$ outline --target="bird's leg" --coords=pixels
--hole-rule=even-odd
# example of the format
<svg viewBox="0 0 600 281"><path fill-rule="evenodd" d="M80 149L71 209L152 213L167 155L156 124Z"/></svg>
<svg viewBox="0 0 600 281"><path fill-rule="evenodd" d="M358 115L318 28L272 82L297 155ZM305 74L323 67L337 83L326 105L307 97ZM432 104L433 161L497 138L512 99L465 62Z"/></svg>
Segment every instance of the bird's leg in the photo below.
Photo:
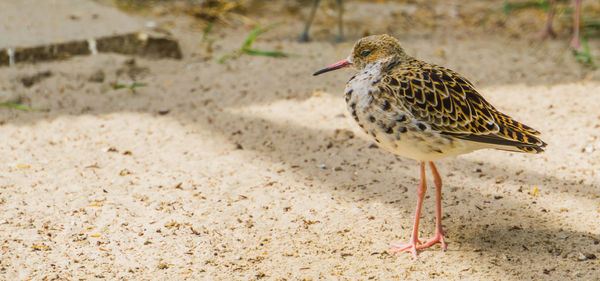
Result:
<svg viewBox="0 0 600 281"><path fill-rule="evenodd" d="M447 247L444 239L445 237L445 233L443 230L441 220L442 220L441 201L441 197L442 181L440 176L433 162L429 162L430 167L433 175L436 189L436 226L435 235L432 239L428 240L425 244L418 246L418 249L426 248L431 246L437 243L441 243L442 250L445 251Z"/></svg>
<svg viewBox="0 0 600 281"><path fill-rule="evenodd" d="M415 260L418 259L417 250L418 246L421 242L418 238L418 229L419 223L422 204L424 199L427 188L426 184L425 163L421 161L420 165L421 181L418 187L417 194L418 195L417 202L416 210L414 220L413 229L409 243L404 245L394 244L390 245L397 249L393 252L396 253L410 251L412 254Z"/></svg>
<svg viewBox="0 0 600 281"><path fill-rule="evenodd" d="M300 41L306 42L309 41L309 37L308 33L313 20L317 10L320 0L314 0L313 2L313 6L310 13L309 17L305 25L305 27L300 37Z"/></svg>
<svg viewBox="0 0 600 281"><path fill-rule="evenodd" d="M550 0L550 8L548 12L547 19L544 29L543 29L535 36L541 39L544 39L548 37L553 38L557 37L556 36L555 32L554 32L552 27L552 23L555 7L555 0Z"/></svg>
<svg viewBox="0 0 600 281"><path fill-rule="evenodd" d="M573 49L577 50L581 49L580 34L579 36L580 22L581 7L582 1L580 0L574 0L575 10L573 18L573 38L570 45Z"/></svg>
<svg viewBox="0 0 600 281"><path fill-rule="evenodd" d="M342 0L337 0L338 10L338 35L336 41L338 42L342 42L343 40L343 24L342 20L343 12L343 5Z"/></svg>

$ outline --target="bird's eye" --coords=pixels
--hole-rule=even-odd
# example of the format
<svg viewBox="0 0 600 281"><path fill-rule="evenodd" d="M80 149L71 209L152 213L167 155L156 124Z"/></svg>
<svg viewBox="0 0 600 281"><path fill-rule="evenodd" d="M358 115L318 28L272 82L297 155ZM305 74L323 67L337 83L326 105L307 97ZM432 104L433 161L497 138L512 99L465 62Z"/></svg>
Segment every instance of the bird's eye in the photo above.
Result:
<svg viewBox="0 0 600 281"><path fill-rule="evenodd" d="M363 57L367 57L371 52L370 50L365 50L361 52L361 56Z"/></svg>

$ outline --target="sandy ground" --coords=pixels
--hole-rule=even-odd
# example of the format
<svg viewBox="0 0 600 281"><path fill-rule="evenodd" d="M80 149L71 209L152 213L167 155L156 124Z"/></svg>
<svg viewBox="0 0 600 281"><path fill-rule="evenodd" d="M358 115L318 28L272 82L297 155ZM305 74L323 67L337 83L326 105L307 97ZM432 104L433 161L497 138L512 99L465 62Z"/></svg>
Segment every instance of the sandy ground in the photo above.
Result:
<svg viewBox="0 0 600 281"><path fill-rule="evenodd" d="M161 19L171 24L173 34L181 40L185 56L182 61L134 59L116 55L81 56L67 61L0 69L0 91L32 107L46 107L48 111L24 112L0 107L0 280L50 279L201 280L430 280L600 280L600 111L600 73L576 64L567 49L568 39L533 43L502 34L464 33L451 29L434 33L404 32L393 33L412 55L452 68L470 78L483 95L501 110L541 131L549 149L541 156L485 150L438 162L444 182L443 222L448 235L448 252L441 252L438 246L420 252L421 261L414 262L408 254L389 255L389 243L409 240L419 172L416 161L400 158L372 145L346 112L341 90L353 71L343 70L314 78L311 73L348 55L352 43L332 44L323 39L304 44L295 41L302 22L293 21L261 37L255 47L266 49L282 48L301 57L285 59L245 56L220 64L204 57L201 40L202 29L182 18ZM213 32L215 58L242 44L250 28L216 26ZM433 192L429 191L421 223L421 236L428 237L434 232ZM112 90L111 83L128 83L132 80L148 83L133 93L126 89ZM49 70L52 75L27 88L20 78ZM361 29L347 31L351 42L360 37ZM105 74L103 82L97 82L99 70ZM371 32L389 32L376 26Z"/></svg>

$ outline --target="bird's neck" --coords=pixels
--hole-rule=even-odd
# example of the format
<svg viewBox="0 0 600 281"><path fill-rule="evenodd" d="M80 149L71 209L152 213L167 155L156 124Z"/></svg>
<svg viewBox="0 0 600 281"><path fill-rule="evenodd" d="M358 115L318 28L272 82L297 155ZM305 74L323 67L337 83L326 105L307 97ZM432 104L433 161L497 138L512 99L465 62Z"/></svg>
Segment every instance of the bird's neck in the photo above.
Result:
<svg viewBox="0 0 600 281"><path fill-rule="evenodd" d="M371 76L375 76L379 75L384 67L388 63L384 60L379 60L368 64L360 71L361 73L368 74Z"/></svg>
<svg viewBox="0 0 600 281"><path fill-rule="evenodd" d="M361 72L365 73L368 72L375 74L374 72L380 73L392 69L401 64L408 61L411 58L405 55L403 56L395 55L385 58L383 58L365 65Z"/></svg>

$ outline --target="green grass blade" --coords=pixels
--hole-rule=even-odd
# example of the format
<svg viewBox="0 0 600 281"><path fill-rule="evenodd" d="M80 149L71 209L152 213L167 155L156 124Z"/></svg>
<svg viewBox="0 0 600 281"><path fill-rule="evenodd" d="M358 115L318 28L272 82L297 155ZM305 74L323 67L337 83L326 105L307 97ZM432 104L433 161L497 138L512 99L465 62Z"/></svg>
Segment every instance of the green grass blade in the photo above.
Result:
<svg viewBox="0 0 600 281"><path fill-rule="evenodd" d="M280 51L267 51L251 49L252 45L258 36L264 33L277 27L283 23L280 22L278 23L271 24L263 28L259 24L251 30L250 33L240 49L234 52L226 54L221 57L217 60L219 63L223 63L228 59L235 56L242 54L258 55L276 57L286 57L297 56L297 55L285 53Z"/></svg>
<svg viewBox="0 0 600 281"><path fill-rule="evenodd" d="M582 37L580 40L583 47L583 51L573 51L573 54L577 61L582 64L596 68L600 67L595 61L594 57L591 53L589 43Z"/></svg>
<svg viewBox="0 0 600 281"><path fill-rule="evenodd" d="M259 34L261 28L260 25L258 25L252 30L244 43L241 48L242 50L249 49L253 43L256 38Z"/></svg>
<svg viewBox="0 0 600 281"><path fill-rule="evenodd" d="M207 39L208 35L211 31L213 27L213 24L211 23L209 23L205 28L203 32L203 35L201 41L203 42Z"/></svg>
<svg viewBox="0 0 600 281"><path fill-rule="evenodd" d="M538 0L540 1L520 2L510 2L504 3L502 9L504 14L507 15L514 11L515 11L528 8L539 8L545 11L549 11L550 7L549 3L546 1Z"/></svg>
<svg viewBox="0 0 600 281"><path fill-rule="evenodd" d="M256 26L250 33L246 40L242 46L242 50L250 49L251 46L255 40L258 36L275 28L281 25L283 23L279 22L277 23L271 24L263 28L259 25Z"/></svg>
<svg viewBox="0 0 600 281"><path fill-rule="evenodd" d="M125 88L130 90L135 93L135 89L140 87L144 87L147 86L147 83L141 82L132 82L132 83L128 85L122 84L114 84L113 86L113 90L125 89Z"/></svg>
<svg viewBox="0 0 600 281"><path fill-rule="evenodd" d="M141 82L133 82L129 87L130 89L134 89L139 87L143 87L147 86L147 83Z"/></svg>
<svg viewBox="0 0 600 281"><path fill-rule="evenodd" d="M267 51L261 50L250 49L246 50L246 53L253 55L269 56L274 57L288 57L292 56L292 54L284 53L286 52L276 51Z"/></svg>
<svg viewBox="0 0 600 281"><path fill-rule="evenodd" d="M19 110L24 111L37 111L44 110L44 108L34 108L21 105L12 103L0 103L0 106L10 108Z"/></svg>
<svg viewBox="0 0 600 281"><path fill-rule="evenodd" d="M228 59L234 56L236 54L234 53L230 53L226 54L219 58L218 61L219 63L223 63Z"/></svg>
<svg viewBox="0 0 600 281"><path fill-rule="evenodd" d="M582 19L583 25L586 28L600 29L600 20L594 20L586 19Z"/></svg>

